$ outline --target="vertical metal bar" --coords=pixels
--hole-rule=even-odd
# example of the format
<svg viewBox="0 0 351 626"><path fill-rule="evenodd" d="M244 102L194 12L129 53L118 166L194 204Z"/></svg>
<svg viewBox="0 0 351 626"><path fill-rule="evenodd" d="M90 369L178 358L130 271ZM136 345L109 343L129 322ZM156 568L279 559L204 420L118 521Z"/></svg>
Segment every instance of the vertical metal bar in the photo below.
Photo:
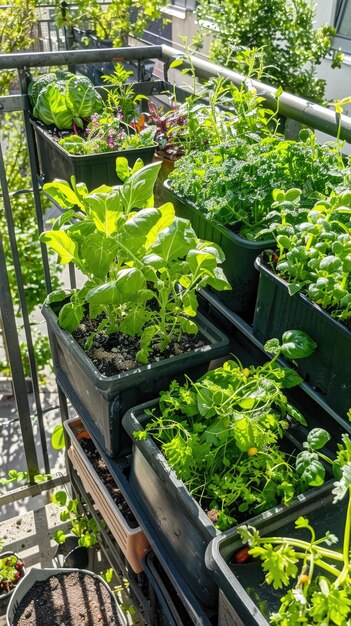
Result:
<svg viewBox="0 0 351 626"><path fill-rule="evenodd" d="M41 205L40 194L38 182L39 167L35 144L34 132L29 120L29 111L23 111L24 121L29 157L31 176L37 221L39 233L44 231L43 213ZM47 293L51 293L52 289L47 247L44 244L40 243L43 265L44 276ZM22 95L27 92L27 72L19 69L19 77Z"/></svg>
<svg viewBox="0 0 351 626"><path fill-rule="evenodd" d="M76 287L76 278L75 267L73 263L69 263L69 271L70 285L71 289L75 289Z"/></svg>
<svg viewBox="0 0 351 626"><path fill-rule="evenodd" d="M15 272L23 322L26 338L33 389L35 398L39 429L44 461L45 472L49 474L50 470L46 440L45 429L43 421L43 413L41 404L36 362L26 299L20 263L17 246L14 222L12 212L5 167L2 150L2 146L0 144L0 175L5 214L8 230L14 268Z"/></svg>
<svg viewBox="0 0 351 626"><path fill-rule="evenodd" d="M1 233L0 234L0 309L3 326L3 334L10 357L10 365L12 376L13 386L22 435L26 461L30 482L33 483L34 476L38 473L38 462L30 412L21 357L17 330L14 312L6 266L6 262Z"/></svg>

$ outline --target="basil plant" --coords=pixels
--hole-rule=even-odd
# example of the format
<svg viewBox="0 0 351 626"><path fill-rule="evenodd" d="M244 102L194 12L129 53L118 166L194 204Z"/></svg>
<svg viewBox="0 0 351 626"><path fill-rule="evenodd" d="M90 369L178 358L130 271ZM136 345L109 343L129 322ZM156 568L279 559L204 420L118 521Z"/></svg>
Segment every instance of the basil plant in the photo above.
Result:
<svg viewBox="0 0 351 626"><path fill-rule="evenodd" d="M44 190L66 211L54 223L51 231L41 234L41 241L57 252L62 265L72 262L87 278L83 288L68 292L58 291L48 295L47 304L66 299L59 313L59 325L69 332L73 332L87 313L93 319L101 316L96 332L112 333L119 332L140 338L140 348L136 359L141 363L147 363L151 350L157 345L162 353L173 340L179 339L183 333L196 334L198 329L195 319L198 305L196 293L199 288L208 285L218 290L231 289L220 265L225 260L222 250L215 244L198 239L189 221L176 217L173 204L167 203L158 208L153 207L153 189L160 167L158 162L139 169L139 162L130 173L126 159L117 159L117 175L124 181L123 185L112 187L103 186L89 193L84 184L77 185L73 177L70 185L63 181L55 181L44 186ZM92 346L93 336L90 336L87 347Z"/></svg>

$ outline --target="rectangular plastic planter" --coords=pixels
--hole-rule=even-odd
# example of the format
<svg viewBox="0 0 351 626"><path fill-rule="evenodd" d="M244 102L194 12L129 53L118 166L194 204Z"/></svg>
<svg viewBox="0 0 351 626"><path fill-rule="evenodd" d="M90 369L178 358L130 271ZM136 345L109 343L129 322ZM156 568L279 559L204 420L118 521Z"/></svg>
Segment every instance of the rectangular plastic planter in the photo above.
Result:
<svg viewBox="0 0 351 626"><path fill-rule="evenodd" d="M147 517L156 527L159 539L197 598L207 606L215 606L217 601L217 587L204 564L204 556L208 544L219 532L210 521L205 512L190 494L182 481L177 478L163 454L150 436L143 440L136 440L132 434L137 431L144 431L144 426L152 418L145 411L158 408L158 399L132 409L124 416L122 422L124 427L134 441L130 481L130 485L144 510ZM302 449L302 442L305 438L306 431L298 426L284 437L287 442L291 441L290 447ZM261 514L264 519L274 516L280 511L284 511L288 508L282 504ZM310 490L304 494L300 495L291 502L307 502L315 490ZM304 395L298 389L298 395Z"/></svg>
<svg viewBox="0 0 351 626"><path fill-rule="evenodd" d="M264 583L264 574L260 562L250 562L238 565L232 562L233 556L243 545L237 531L233 529L222 534L212 540L206 551L205 562L219 589L219 613L218 626L269 626L269 613L277 611L280 604L279 599L286 591L277 591L271 586ZM259 529L261 535L273 535L306 538L311 537L306 531L295 529L294 522L300 515L307 516L311 524L315 528L317 538L323 535L328 529L341 540L343 536L343 528L346 512L346 500L336 505L332 504L331 488L326 485L312 495L307 502L297 503L287 511L282 511L273 518L265 519L262 515L250 521L250 525ZM340 543L332 547L340 550ZM261 612L264 605L265 615Z"/></svg>
<svg viewBox="0 0 351 626"><path fill-rule="evenodd" d="M195 624L194 617L189 615L184 603L182 595L176 592L166 572L160 564L154 552L150 552L143 558L144 574L148 580L149 594L151 605L153 606L154 614L162 616L160 623L164 626L187 626ZM196 623L204 624L200 615L196 618Z"/></svg>
<svg viewBox="0 0 351 626"><path fill-rule="evenodd" d="M183 380L185 372L192 377L198 377L207 371L210 361L228 353L229 342L226 336L200 314L195 318L201 335L208 344L194 351L164 359L111 377L106 377L98 371L82 349L69 333L59 327L57 317L51 308L44 304L42 311L49 329L54 367L58 382L83 420L95 436L108 455L112 457L125 454L131 449L131 441L121 426L122 415L131 407L155 397L163 389L167 388L174 378Z"/></svg>
<svg viewBox="0 0 351 626"><path fill-rule="evenodd" d="M31 120L35 135L39 161L40 173L43 177L43 182L50 182L56 179L61 179L69 181L73 174L78 182L84 182L90 191L104 184L111 186L122 183L116 173L116 158L122 156L127 158L129 165L133 166L138 157L142 159L145 165L151 163L152 161L156 146L121 151L117 151L88 155L74 155L69 153L65 150L33 120Z"/></svg>
<svg viewBox="0 0 351 626"><path fill-rule="evenodd" d="M244 239L227 227L208 220L194 204L171 190L169 181L165 181L164 185L168 193L169 200L173 202L178 217L189 219L198 237L202 239L216 243L221 247L225 255L225 261L222 265L223 270L232 287L231 291L218 292L217 296L230 309L252 320L257 291L258 279L258 273L254 266L254 261L259 253L275 245L273 240L255 242Z"/></svg>
<svg viewBox="0 0 351 626"><path fill-rule="evenodd" d="M142 529L138 526L134 528L130 526L111 496L107 489L99 477L79 443L78 436L84 434L84 438L91 439L80 419L72 419L63 423L70 440L71 446L68 450L67 453L74 467L78 473L85 489L90 494L102 517L106 523L116 541L135 573L140 573L143 569L142 560L145 555L150 549L149 543Z"/></svg>
<svg viewBox="0 0 351 626"><path fill-rule="evenodd" d="M351 375L350 366L351 344L351 332L347 327L331 317L327 312L300 293L290 296L288 290L288 284L265 265L263 261L259 256L255 264L260 273L259 287L253 325L253 334L263 343L271 337L280 338L285 331L291 329L301 329L311 336L319 346L310 357L299 360L298 369L302 377L312 386L326 395L326 400L332 409L336 411L342 418L346 419L346 414L351 405Z"/></svg>

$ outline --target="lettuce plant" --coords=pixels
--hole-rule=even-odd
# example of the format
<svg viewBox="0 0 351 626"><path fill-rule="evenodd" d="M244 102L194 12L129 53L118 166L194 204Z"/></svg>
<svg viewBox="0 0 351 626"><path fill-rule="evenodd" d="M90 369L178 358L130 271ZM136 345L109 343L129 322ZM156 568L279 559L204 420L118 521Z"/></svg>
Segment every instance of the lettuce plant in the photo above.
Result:
<svg viewBox="0 0 351 626"><path fill-rule="evenodd" d="M196 317L197 307L196 291L207 284L219 290L231 288L220 266L224 259L223 251L214 244L198 239L189 221L175 217L174 207L170 202L158 208L140 208L149 205L160 164L151 164L131 174L124 160L119 162L118 175L125 178L124 185L112 188L103 186L88 194L84 186L77 186L73 180L73 187L62 181L50 183L44 188L68 211L55 222L51 231L41 234L41 240L58 253L61 264L73 263L87 277L84 287L68 294L61 291L50 294L46 303L60 302L67 296L70 300L63 305L59 314L59 325L70 332L74 331L87 312L92 319L102 316L96 332L110 333L121 332L127 335L140 337L140 349L137 355L138 362L146 363L153 346L157 345L163 352L171 341L180 338L183 333L195 334L199 330L192 318ZM79 213L68 208L73 204L79 207ZM93 336L90 336L87 347L92 345ZM74 224L68 222L74 216Z"/></svg>
<svg viewBox="0 0 351 626"><path fill-rule="evenodd" d="M31 81L34 83L29 92L33 105L33 115L48 125L54 124L59 130L72 128L75 125L83 129L83 119L89 119L92 114L102 111L103 102L101 97L95 89L90 80L86 77L78 75L53 74L49 73Z"/></svg>
<svg viewBox="0 0 351 626"><path fill-rule="evenodd" d="M303 379L293 370L277 366L276 361L280 353L295 359L309 356L317 345L302 331L291 330L284 335L281 343L275 338L266 343L265 350L274 354L273 358L262 366L243 367L239 361L228 361L221 367L207 373L196 381L187 380L185 386L173 381L168 391L161 392L159 406L144 430L133 433L136 439L145 439L149 433L159 444L171 467L186 486L190 493L208 513L212 520L220 530L224 530L247 518L281 503L288 504L294 496L305 491L311 486L320 486L324 482L325 470L315 451L312 430L302 452L295 455L282 452L280 441L292 420L307 425L301 413L289 403L283 391L300 383Z"/></svg>

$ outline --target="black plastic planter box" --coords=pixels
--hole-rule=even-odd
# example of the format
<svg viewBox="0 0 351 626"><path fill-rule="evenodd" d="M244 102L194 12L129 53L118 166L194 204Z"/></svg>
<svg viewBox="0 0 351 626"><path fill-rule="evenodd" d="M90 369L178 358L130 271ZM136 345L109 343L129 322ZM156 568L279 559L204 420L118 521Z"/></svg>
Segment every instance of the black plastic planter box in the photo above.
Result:
<svg viewBox="0 0 351 626"><path fill-rule="evenodd" d="M209 221L195 205L172 191L168 180L164 182L170 199L174 204L177 216L189 219L198 237L205 240L214 242L222 248L226 258L221 267L232 287L231 291L218 292L218 298L222 301L232 310L244 316L249 320L252 320L257 291L258 279L258 273L254 266L254 262L258 254L264 250L274 246L273 240L255 242L241 238L235 232L224 226Z"/></svg>
<svg viewBox="0 0 351 626"><path fill-rule="evenodd" d="M234 564L233 559L234 553L243 546L238 532L234 529L217 536L209 545L206 551L205 561L219 589L219 613L218 626L269 626L269 614L278 610L280 605L280 598L287 591L288 587L278 591L264 582L264 574L260 562L249 562L242 564ZM333 533L339 538L339 543L332 548L340 551L346 513L347 499L337 504L332 504L331 488L326 485L309 497L308 502L297 503L287 511L283 511L274 517L267 520L261 516L250 521L250 525L259 529L261 535L273 535L294 537L309 540L311 535L303 529L296 530L293 522L301 515L306 516L316 531L316 538L322 537L327 530Z"/></svg>
<svg viewBox="0 0 351 626"><path fill-rule="evenodd" d="M130 485L144 510L147 517L156 528L159 539L197 598L206 606L213 607L217 602L217 587L204 564L204 557L207 546L219 532L210 521L205 512L190 494L182 481L178 479L163 454L150 436L141 441L134 438L133 432L142 431L151 418L146 412L158 408L158 399L130 409L122 419L123 426L134 441L130 481ZM296 425L283 437L288 450L301 449L307 430ZM261 514L264 519L275 516L277 512L288 510L286 506L280 505ZM315 490L309 490L306 494L300 495L291 502L308 502ZM304 394L298 389L296 393L301 398ZM305 410L305 418L309 416ZM316 424L312 423L310 429Z"/></svg>
<svg viewBox="0 0 351 626"><path fill-rule="evenodd" d="M161 390L167 388L173 379L183 380L185 372L195 379L207 371L210 361L228 353L228 338L199 313L196 319L200 333L208 344L194 351L175 356L110 377L100 374L83 350L69 333L59 328L57 316L50 307L44 305L42 311L49 329L55 371L58 381L88 428L92 429L99 442L109 456L114 457L126 453L131 447L131 441L121 426L121 418L129 408L156 396Z"/></svg>
<svg viewBox="0 0 351 626"><path fill-rule="evenodd" d="M76 177L77 182L84 182L90 191L104 184L110 186L122 183L116 173L116 158L120 156L127 158L129 165L133 166L138 157L142 159L145 165L151 163L155 150L155 146L122 151L117 151L102 153L91 155L74 155L69 153L65 150L47 133L33 120L31 120L34 130L35 135L41 174L44 182L50 182L56 179L61 179L69 181L72 175Z"/></svg>
<svg viewBox="0 0 351 626"><path fill-rule="evenodd" d="M344 325L334 319L320 307L300 293L290 296L288 290L288 284L265 265L262 259L258 258L256 262L256 266L260 273L259 287L253 325L253 334L263 343L271 337L280 338L285 331L291 329L299 329L304 331L314 339L319 346L310 357L298 361L298 369L302 377L313 387L325 394L326 400L332 409L339 413L340 417L346 419L346 414L351 406L351 371L350 367L351 347L351 331Z"/></svg>
<svg viewBox="0 0 351 626"><path fill-rule="evenodd" d="M149 597L158 624L157 617L159 617L162 626L184 626L193 625L193 619L188 613L182 601L182 598L178 596L171 584L166 573L161 566L154 552L150 552L143 558L143 569L149 584Z"/></svg>

